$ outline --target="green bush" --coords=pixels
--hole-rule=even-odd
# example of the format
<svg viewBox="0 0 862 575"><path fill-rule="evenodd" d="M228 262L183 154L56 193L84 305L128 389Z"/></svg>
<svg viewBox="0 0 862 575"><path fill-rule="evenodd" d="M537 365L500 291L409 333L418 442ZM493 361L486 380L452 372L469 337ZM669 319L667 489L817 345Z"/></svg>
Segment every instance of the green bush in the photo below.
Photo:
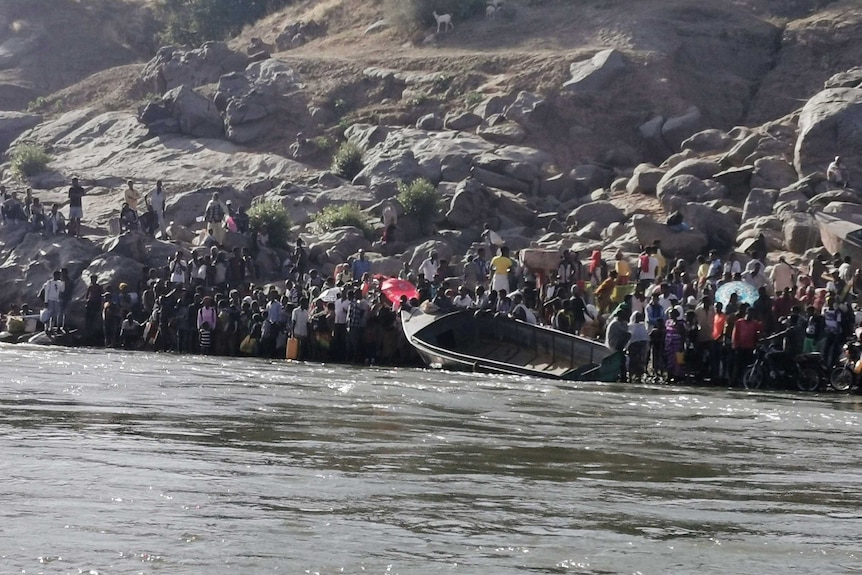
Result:
<svg viewBox="0 0 862 575"><path fill-rule="evenodd" d="M16 147L11 153L11 169L14 174L21 178L30 177L45 171L51 158L42 146L34 144L23 144Z"/></svg>
<svg viewBox="0 0 862 575"><path fill-rule="evenodd" d="M294 0L158 0L155 6L157 19L161 21L164 30L160 39L164 42L197 46L208 40L222 40L235 35L247 24L253 23L270 12L291 4Z"/></svg>
<svg viewBox="0 0 862 575"><path fill-rule="evenodd" d="M361 230L366 238L370 239L374 236L374 231L368 221L367 217L361 210L357 204L345 204L338 206L328 206L316 214L314 218L314 222L322 232L327 232L340 227L352 226Z"/></svg>
<svg viewBox="0 0 862 575"><path fill-rule="evenodd" d="M387 9L397 29L406 32L434 25L436 30L436 25L433 15L435 11L439 14L451 14L456 28L459 22L479 14L485 14L486 0L387 0Z"/></svg>
<svg viewBox="0 0 862 575"><path fill-rule="evenodd" d="M252 232L264 232L268 237L270 247L285 249L289 248L289 237L290 220L286 210L280 202L272 201L255 203L248 211L249 221L249 227Z"/></svg>
<svg viewBox="0 0 862 575"><path fill-rule="evenodd" d="M420 223L430 224L438 219L441 207L441 199L434 185L426 179L418 179L409 184L403 182L399 183L397 199L403 208L405 215L415 218Z"/></svg>
<svg viewBox="0 0 862 575"><path fill-rule="evenodd" d="M339 147L333 158L331 169L333 173L348 180L352 180L364 167L363 156L362 150L355 144L348 142L344 142Z"/></svg>

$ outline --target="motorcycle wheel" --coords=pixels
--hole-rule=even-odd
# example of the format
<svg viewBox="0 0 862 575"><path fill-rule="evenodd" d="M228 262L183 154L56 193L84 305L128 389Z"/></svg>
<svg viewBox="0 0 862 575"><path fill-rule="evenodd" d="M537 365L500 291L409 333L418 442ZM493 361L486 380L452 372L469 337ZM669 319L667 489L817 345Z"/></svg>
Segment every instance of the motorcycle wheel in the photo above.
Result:
<svg viewBox="0 0 862 575"><path fill-rule="evenodd" d="M800 391L808 391L810 392L819 390L820 384L820 377L818 372L815 368L801 368L797 382L797 386Z"/></svg>
<svg viewBox="0 0 862 575"><path fill-rule="evenodd" d="M832 370L829 381L830 385L834 390L844 392L848 391L851 387L853 382L853 375L850 369L845 366L837 367Z"/></svg>
<svg viewBox="0 0 862 575"><path fill-rule="evenodd" d="M742 382L745 389L758 389L762 387L765 378L763 370L758 364L754 364L746 369L743 375Z"/></svg>

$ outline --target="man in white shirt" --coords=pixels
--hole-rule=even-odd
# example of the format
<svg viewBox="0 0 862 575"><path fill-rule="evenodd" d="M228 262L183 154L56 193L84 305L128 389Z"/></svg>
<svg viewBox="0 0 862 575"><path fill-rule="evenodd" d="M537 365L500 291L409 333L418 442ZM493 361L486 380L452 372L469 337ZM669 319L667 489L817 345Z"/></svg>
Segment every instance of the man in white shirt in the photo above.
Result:
<svg viewBox="0 0 862 575"><path fill-rule="evenodd" d="M148 194L150 205L152 206L161 235L162 240L167 240L167 234L165 217L166 197L163 187L162 180L157 180L155 189Z"/></svg>
<svg viewBox="0 0 862 575"><path fill-rule="evenodd" d="M773 294L781 294L785 289L794 287L796 275L794 268L787 263L784 256L780 256L777 264L773 266L769 273L769 277L773 290Z"/></svg>
<svg viewBox="0 0 862 575"><path fill-rule="evenodd" d="M45 282L42 289L44 300L48 308L49 320L45 325L46 331L59 325L60 316L62 307L61 298L65 290L65 284L61 279L61 272L58 270L53 272L53 278Z"/></svg>
<svg viewBox="0 0 862 575"><path fill-rule="evenodd" d="M472 299L469 292L468 288L465 286L461 286L458 295L453 298L452 303L455 308L465 310L469 308L472 303Z"/></svg>
<svg viewBox="0 0 862 575"><path fill-rule="evenodd" d="M439 269L439 261L437 251L432 251L427 259L426 259L419 265L418 273L424 276L427 281L434 282L436 276Z"/></svg>

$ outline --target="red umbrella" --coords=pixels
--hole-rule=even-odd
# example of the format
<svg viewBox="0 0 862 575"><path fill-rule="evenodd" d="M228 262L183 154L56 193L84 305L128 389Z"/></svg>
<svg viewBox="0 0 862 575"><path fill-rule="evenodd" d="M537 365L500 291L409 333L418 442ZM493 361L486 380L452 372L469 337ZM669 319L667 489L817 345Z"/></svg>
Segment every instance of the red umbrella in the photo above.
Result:
<svg viewBox="0 0 862 575"><path fill-rule="evenodd" d="M418 291L414 285L408 281L396 278L390 278L383 281L380 288L389 300L393 302L399 302L402 295L407 297L408 300L419 297Z"/></svg>

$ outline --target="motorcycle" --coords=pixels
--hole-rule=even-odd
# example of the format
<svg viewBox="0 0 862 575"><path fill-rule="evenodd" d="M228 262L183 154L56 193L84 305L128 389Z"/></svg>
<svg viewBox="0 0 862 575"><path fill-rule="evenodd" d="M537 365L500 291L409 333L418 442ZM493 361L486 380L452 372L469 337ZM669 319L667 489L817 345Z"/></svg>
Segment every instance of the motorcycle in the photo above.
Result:
<svg viewBox="0 0 862 575"><path fill-rule="evenodd" d="M774 337L763 341L756 349L754 362L744 371L742 382L745 389L759 389L763 387L789 387L793 384L799 391L815 391L819 389L822 381L827 380L821 354L816 352L792 356L775 344Z"/></svg>
<svg viewBox="0 0 862 575"><path fill-rule="evenodd" d="M837 391L848 391L852 388L859 386L859 379L862 374L862 342L857 340L847 342L843 345L839 365L832 370L829 380L830 387Z"/></svg>

